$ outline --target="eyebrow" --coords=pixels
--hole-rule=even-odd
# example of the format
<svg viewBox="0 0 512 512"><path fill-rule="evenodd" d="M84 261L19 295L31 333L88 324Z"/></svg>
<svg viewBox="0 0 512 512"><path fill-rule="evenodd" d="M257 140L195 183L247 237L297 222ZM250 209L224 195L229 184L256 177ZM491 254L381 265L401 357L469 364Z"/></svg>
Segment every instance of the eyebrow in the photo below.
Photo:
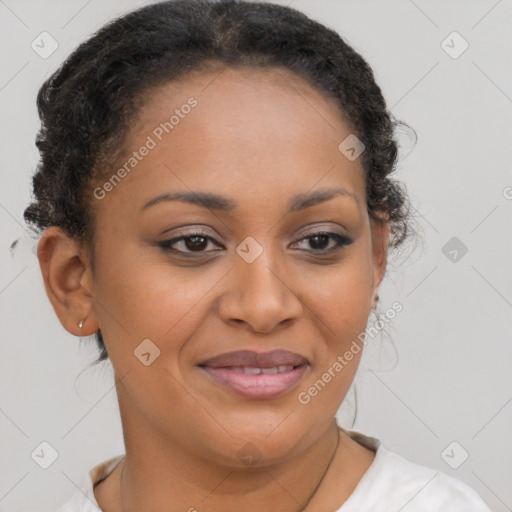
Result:
<svg viewBox="0 0 512 512"><path fill-rule="evenodd" d="M162 202L177 201L181 201L207 208L227 212L233 212L237 207L237 203L232 199L217 194L198 191L178 191L176 192L160 194L144 204L141 209L142 212L150 207ZM343 188L337 187L328 187L297 195L291 198L288 205L288 212L297 212L311 207L339 196L343 197L352 198L359 207L359 202L358 197L353 193Z"/></svg>

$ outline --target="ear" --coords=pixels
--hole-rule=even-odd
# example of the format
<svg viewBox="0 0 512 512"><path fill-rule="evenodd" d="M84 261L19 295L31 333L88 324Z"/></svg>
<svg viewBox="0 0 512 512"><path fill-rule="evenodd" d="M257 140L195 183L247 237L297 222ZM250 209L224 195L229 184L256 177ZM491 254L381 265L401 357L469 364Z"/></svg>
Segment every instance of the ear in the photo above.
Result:
<svg viewBox="0 0 512 512"><path fill-rule="evenodd" d="M373 273L371 303L371 307L374 308L377 303L375 297L381 282L385 274L387 262L389 242L389 234L390 230L389 219L389 214L384 212L378 212L377 215L383 222L379 222L371 218L372 247Z"/></svg>
<svg viewBox="0 0 512 512"><path fill-rule="evenodd" d="M89 262L89 255L86 249L73 239L69 238L58 226L51 226L45 230L38 244L37 255L47 295L63 327L69 332L77 336L87 336L96 332L99 327L94 313L93 306L94 297L93 278ZM79 321L83 321L83 325L80 330Z"/></svg>

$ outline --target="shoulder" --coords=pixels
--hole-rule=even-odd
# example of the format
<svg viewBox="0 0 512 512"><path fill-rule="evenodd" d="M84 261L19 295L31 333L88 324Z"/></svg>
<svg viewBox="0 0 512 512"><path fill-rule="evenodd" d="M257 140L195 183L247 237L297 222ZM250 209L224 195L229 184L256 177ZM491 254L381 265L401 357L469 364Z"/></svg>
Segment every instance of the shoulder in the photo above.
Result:
<svg viewBox="0 0 512 512"><path fill-rule="evenodd" d="M415 463L381 446L383 458L383 464L381 470L381 477L391 485L395 482L392 488L396 489L396 484L400 483L399 494L404 503L409 503L407 510L443 510L443 512L490 512L489 508L475 490L463 481L438 470Z"/></svg>
<svg viewBox="0 0 512 512"><path fill-rule="evenodd" d="M68 501L57 510L57 512L100 512L100 508L90 501L88 496L83 494L81 490L75 493Z"/></svg>
<svg viewBox="0 0 512 512"><path fill-rule="evenodd" d="M123 459L125 455L119 455L103 461L97 464L86 472L81 488L66 501L56 512L101 512L95 497L93 489L95 484L99 483L99 481L107 477Z"/></svg>
<svg viewBox="0 0 512 512"><path fill-rule="evenodd" d="M443 472L411 461L404 457L387 449L379 440L351 430L349 434L354 439L368 446L373 446L376 451L374 461L363 476L353 493L338 512L387 512L391 510L403 510L409 512L484 512L490 512L490 509L475 490L462 481Z"/></svg>

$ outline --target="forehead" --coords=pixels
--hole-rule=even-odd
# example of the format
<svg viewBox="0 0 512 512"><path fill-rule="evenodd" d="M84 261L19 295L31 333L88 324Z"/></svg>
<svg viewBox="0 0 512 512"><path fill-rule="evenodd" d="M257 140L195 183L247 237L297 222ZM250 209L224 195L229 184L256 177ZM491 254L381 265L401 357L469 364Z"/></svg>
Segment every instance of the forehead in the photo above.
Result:
<svg viewBox="0 0 512 512"><path fill-rule="evenodd" d="M206 133L213 135L223 129L223 137L229 131L245 141L271 139L290 140L307 132L312 136L314 131L317 137L343 132L349 129L349 123L333 98L304 79L289 70L281 68L264 68L245 67L236 69L230 68L222 68L210 71L200 71L189 73L186 77L154 88L143 95L143 106L140 110L134 124L131 135L135 135L137 131L149 132L156 122L167 121L174 110L184 106L191 97L198 103L191 113L195 127L200 128ZM267 130L260 130L262 124L266 125ZM215 125L210 124L214 117L217 121ZM244 130L238 131L241 122Z"/></svg>
<svg viewBox="0 0 512 512"><path fill-rule="evenodd" d="M266 201L279 189L280 193L290 196L309 191L316 185L341 186L364 197L364 179L359 159L351 162L340 153L338 146L352 131L334 100L292 72L284 69L224 68L216 70L189 74L186 78L164 84L146 93L144 101L127 134L124 153L112 168L111 173L124 166L123 178L109 194L109 200L139 206L162 192L199 188L228 195L229 190L239 198ZM144 146L151 147L142 158L133 156Z"/></svg>

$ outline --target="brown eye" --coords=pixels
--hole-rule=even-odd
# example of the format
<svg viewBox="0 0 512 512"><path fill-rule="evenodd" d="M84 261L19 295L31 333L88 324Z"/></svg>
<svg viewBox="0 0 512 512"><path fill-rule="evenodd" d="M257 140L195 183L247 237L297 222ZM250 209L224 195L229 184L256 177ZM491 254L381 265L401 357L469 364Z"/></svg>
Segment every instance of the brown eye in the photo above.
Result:
<svg viewBox="0 0 512 512"><path fill-rule="evenodd" d="M170 252L187 254L194 253L200 254L212 252L206 249L210 243L213 246L222 247L213 238L201 233L193 233L188 235L184 235L159 242L158 245L163 249Z"/></svg>
<svg viewBox="0 0 512 512"><path fill-rule="evenodd" d="M329 253L340 249L347 245L354 243L352 239L344 235L333 232L316 232L294 243L303 243L307 242L309 246L304 248L307 251L320 253ZM334 240L335 243L329 247L330 240Z"/></svg>
<svg viewBox="0 0 512 512"><path fill-rule="evenodd" d="M196 236L188 237L186 239L185 245L189 250L194 251L200 251L204 249L208 244L208 240L207 237L202 236L198 236L194 235Z"/></svg>
<svg viewBox="0 0 512 512"><path fill-rule="evenodd" d="M329 241L330 237L327 235L323 234L319 234L311 237L309 237L309 243L311 248L316 249L322 250L327 248Z"/></svg>

